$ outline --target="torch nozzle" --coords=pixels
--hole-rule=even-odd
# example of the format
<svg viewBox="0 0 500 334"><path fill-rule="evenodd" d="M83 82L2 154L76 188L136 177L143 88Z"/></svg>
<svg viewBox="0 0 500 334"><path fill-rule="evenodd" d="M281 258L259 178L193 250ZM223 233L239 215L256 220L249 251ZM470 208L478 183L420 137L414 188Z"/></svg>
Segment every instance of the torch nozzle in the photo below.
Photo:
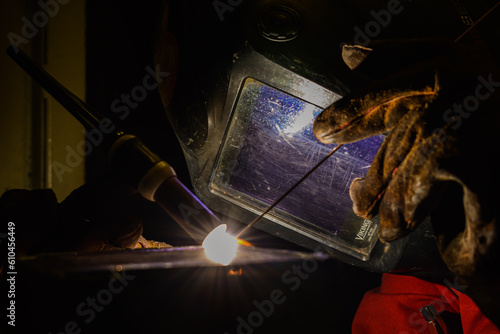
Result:
<svg viewBox="0 0 500 334"><path fill-rule="evenodd" d="M170 166L153 152L138 138L133 135L124 133L109 119L104 118L98 111L88 105L61 84L41 67L20 50L15 51L13 47L7 48L7 54L64 107L85 127L93 129L102 129L103 121L114 130L105 133L105 146L108 150L108 157L112 166L124 173L130 184L135 187L144 198L158 203L193 239L201 244L209 233L221 224L220 220L187 188L177 179L175 172ZM248 245L246 241L239 239L238 244Z"/></svg>
<svg viewBox="0 0 500 334"><path fill-rule="evenodd" d="M218 225L222 224L218 217L214 214L186 187L174 176L167 179L159 186L154 195L154 201L158 203L193 239L201 244L209 233Z"/></svg>

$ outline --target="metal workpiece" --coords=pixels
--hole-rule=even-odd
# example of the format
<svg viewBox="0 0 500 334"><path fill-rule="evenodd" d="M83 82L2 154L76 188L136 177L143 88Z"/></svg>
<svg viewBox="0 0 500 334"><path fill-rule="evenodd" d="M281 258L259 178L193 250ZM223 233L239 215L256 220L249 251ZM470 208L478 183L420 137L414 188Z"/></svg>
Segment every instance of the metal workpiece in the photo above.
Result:
<svg viewBox="0 0 500 334"><path fill-rule="evenodd" d="M221 265L212 261L206 257L203 247L199 246L188 246L154 249L116 250L118 251L76 253L72 252L62 253L52 253L21 257L20 264L25 268L30 268L49 275L61 275L81 272L104 271L118 271L179 268L223 267ZM239 247L236 255L228 269L257 264L294 262L301 261L324 261L331 258L322 252L309 252L253 247Z"/></svg>

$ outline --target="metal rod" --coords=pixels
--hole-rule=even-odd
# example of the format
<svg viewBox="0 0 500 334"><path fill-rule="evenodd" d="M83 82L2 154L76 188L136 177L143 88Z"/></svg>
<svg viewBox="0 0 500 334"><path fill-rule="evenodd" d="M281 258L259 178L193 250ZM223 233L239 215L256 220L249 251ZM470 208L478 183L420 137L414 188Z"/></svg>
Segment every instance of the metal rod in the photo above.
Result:
<svg viewBox="0 0 500 334"><path fill-rule="evenodd" d="M344 146L341 144L336 147L315 166L296 183L292 187L273 203L260 215L256 218L243 229L237 236L238 238L254 225L262 218L268 213L278 204L290 193L318 168L332 155L341 147ZM497 7L500 5L500 1L495 5L482 16L458 37L454 41L458 42Z"/></svg>
<svg viewBox="0 0 500 334"><path fill-rule="evenodd" d="M337 146L317 164L307 173L299 180L287 191L273 203L261 214L245 227L236 237L238 238L254 225L262 218L268 213L288 195L316 170L334 154L339 149L344 145L342 144Z"/></svg>

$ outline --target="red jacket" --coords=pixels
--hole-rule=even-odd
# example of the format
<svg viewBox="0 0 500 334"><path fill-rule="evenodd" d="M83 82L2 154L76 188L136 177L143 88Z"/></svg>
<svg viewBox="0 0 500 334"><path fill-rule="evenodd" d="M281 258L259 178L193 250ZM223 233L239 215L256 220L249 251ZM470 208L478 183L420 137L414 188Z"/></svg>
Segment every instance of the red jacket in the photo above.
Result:
<svg viewBox="0 0 500 334"><path fill-rule="evenodd" d="M383 274L381 286L366 293L363 298L355 316L352 327L352 333L397 333L401 334L414 333L432 333L429 328L427 322L419 310L423 307L432 303L438 313L445 311L460 315L463 333L500 333L499 329L487 318L483 315L471 298L451 287L425 281L415 277L391 274ZM444 328L445 333L449 333L448 329Z"/></svg>

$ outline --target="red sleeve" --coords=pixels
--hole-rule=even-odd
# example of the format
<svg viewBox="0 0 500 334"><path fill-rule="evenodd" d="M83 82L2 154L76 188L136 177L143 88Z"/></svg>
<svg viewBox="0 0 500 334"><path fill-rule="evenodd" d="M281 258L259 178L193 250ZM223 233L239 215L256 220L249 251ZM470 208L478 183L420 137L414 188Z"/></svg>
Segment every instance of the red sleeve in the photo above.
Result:
<svg viewBox="0 0 500 334"><path fill-rule="evenodd" d="M464 334L473 333L500 333L497 327L487 318L481 312L472 299L455 289L451 287L425 281L415 277L391 274L383 274L381 286L366 293L361 302L354 319L352 327L352 333L398 333L402 334L411 333L430 333L427 323L419 310L423 307L432 303L439 313L446 311L453 313L460 313L463 330Z"/></svg>

